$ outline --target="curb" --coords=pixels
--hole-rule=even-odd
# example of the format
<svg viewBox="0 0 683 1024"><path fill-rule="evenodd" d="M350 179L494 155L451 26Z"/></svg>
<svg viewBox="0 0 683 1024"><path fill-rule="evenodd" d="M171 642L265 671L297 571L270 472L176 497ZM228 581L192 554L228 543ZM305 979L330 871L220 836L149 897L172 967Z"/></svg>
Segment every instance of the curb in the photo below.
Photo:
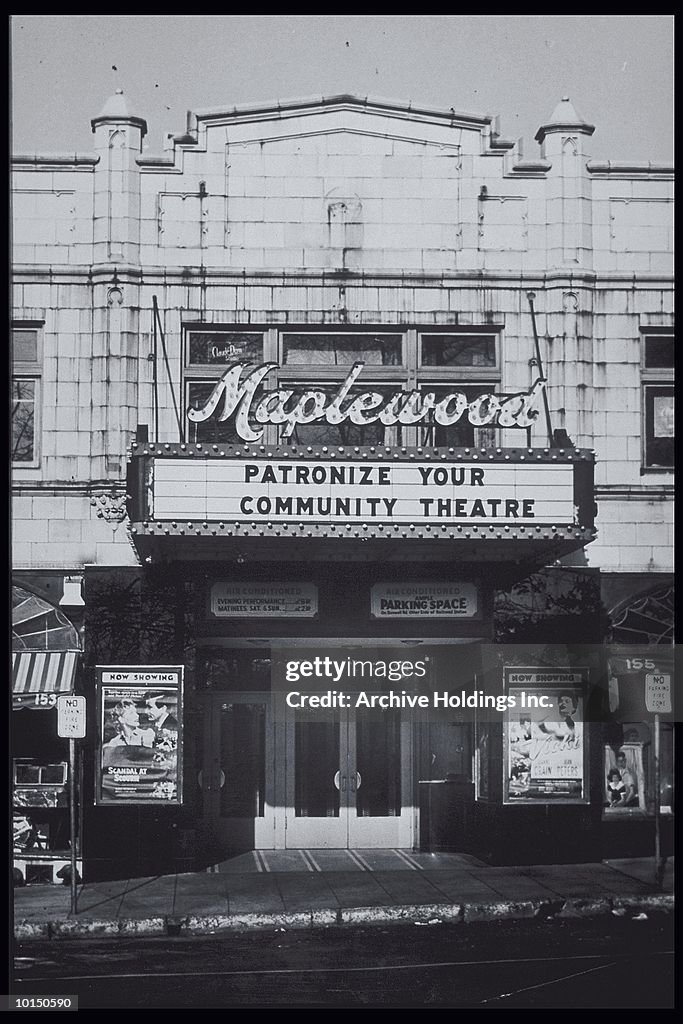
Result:
<svg viewBox="0 0 683 1024"><path fill-rule="evenodd" d="M650 912L671 913L674 908L674 895L659 893L639 896L558 899L554 900L500 901L485 903L400 905L384 907L372 906L296 912L200 915L113 919L73 918L50 921L17 920L14 932L16 941L74 940L98 938L160 936L174 937L210 935L222 932L238 932L283 929L292 930L314 928L402 923L420 925L484 922L518 919L565 919L614 915L621 916Z"/></svg>

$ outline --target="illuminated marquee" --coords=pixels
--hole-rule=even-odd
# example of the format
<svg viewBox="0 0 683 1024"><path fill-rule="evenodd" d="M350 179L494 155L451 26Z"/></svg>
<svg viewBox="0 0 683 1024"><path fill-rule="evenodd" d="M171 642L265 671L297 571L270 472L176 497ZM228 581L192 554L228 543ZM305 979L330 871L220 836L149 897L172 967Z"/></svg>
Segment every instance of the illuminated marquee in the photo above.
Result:
<svg viewBox="0 0 683 1024"><path fill-rule="evenodd" d="M226 370L203 406L187 410L190 422L203 422L216 414L220 422L234 416L234 426L239 436L249 442L261 440L265 424L280 425L283 438L290 437L297 426L322 420L333 426L347 421L359 426L379 422L386 426L398 424L435 423L441 426L453 425L465 415L474 426L492 425L526 428L534 424L539 414L535 406L543 391L546 382L540 377L528 391L509 395L481 394L472 400L462 392L455 391L439 398L433 391L398 391L389 397L376 391L350 394L365 364L356 362L333 396L314 388L297 393L288 387L256 396L265 379L279 364L269 362L248 370L249 364L240 362Z"/></svg>
<svg viewBox="0 0 683 1024"><path fill-rule="evenodd" d="M495 463L437 464L424 461L337 463L327 459L314 460L244 457L195 461L162 458L154 460L152 487L153 518L158 521L181 520L248 522L297 522L412 524L575 524L573 465L567 464Z"/></svg>

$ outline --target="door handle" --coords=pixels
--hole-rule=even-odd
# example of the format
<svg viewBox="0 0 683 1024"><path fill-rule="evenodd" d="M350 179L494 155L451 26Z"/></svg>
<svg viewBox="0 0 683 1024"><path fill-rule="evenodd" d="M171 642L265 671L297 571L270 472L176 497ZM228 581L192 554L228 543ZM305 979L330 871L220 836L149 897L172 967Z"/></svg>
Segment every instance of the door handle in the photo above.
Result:
<svg viewBox="0 0 683 1024"><path fill-rule="evenodd" d="M335 774L333 779L335 787L343 792L347 792L347 786L348 780L347 775L341 775L339 769ZM350 788L353 793L361 786L361 776L359 772L351 773L350 778L351 782Z"/></svg>
<svg viewBox="0 0 683 1024"><path fill-rule="evenodd" d="M197 774L197 780L200 787L204 792L209 792L216 788L222 789L226 779L225 772L221 769L219 772L219 776L205 785L203 779L203 772L201 769ZM213 785L215 781L219 784L217 786Z"/></svg>

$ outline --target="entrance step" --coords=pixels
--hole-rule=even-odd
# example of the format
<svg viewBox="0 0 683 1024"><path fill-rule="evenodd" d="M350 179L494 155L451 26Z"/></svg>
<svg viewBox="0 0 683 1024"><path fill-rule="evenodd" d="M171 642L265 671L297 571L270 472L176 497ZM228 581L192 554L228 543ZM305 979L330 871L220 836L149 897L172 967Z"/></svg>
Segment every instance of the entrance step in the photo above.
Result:
<svg viewBox="0 0 683 1024"><path fill-rule="evenodd" d="M233 873L237 874L307 872L369 872L443 870L467 867L484 867L484 863L476 858L466 854L440 852L432 853L398 849L299 849L295 850L255 850L238 854L206 869L210 873Z"/></svg>

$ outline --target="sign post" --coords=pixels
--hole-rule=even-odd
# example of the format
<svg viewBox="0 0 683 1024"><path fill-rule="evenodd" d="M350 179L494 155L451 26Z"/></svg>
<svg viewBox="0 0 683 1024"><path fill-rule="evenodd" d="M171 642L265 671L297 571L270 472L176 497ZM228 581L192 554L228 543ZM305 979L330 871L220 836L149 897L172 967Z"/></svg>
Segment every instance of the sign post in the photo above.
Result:
<svg viewBox="0 0 683 1024"><path fill-rule="evenodd" d="M664 870L664 863L661 857L661 810L660 803L661 799L660 792L661 787L660 776L660 729L659 714L655 714L654 719L654 772L655 802L654 806L655 822L655 883L658 888L662 886Z"/></svg>
<svg viewBox="0 0 683 1024"><path fill-rule="evenodd" d="M660 755L660 712L671 712L671 678L669 674L661 673L652 673L645 676L646 690L646 704L647 710L654 713L654 813L655 835L655 884L658 888L662 886L666 860L661 857L661 778Z"/></svg>
<svg viewBox="0 0 683 1024"><path fill-rule="evenodd" d="M69 738L69 796L70 818L70 862L71 866L70 879L71 913L76 915L77 909L77 871L76 848L76 818L75 795L75 784L76 762L75 739Z"/></svg>
<svg viewBox="0 0 683 1024"><path fill-rule="evenodd" d="M58 719L57 726L58 737L69 739L69 803L70 835L70 874L71 914L77 913L77 869L76 846L76 799L75 795L76 755L75 739L86 737L86 700L85 696L67 695L59 695L57 702Z"/></svg>

